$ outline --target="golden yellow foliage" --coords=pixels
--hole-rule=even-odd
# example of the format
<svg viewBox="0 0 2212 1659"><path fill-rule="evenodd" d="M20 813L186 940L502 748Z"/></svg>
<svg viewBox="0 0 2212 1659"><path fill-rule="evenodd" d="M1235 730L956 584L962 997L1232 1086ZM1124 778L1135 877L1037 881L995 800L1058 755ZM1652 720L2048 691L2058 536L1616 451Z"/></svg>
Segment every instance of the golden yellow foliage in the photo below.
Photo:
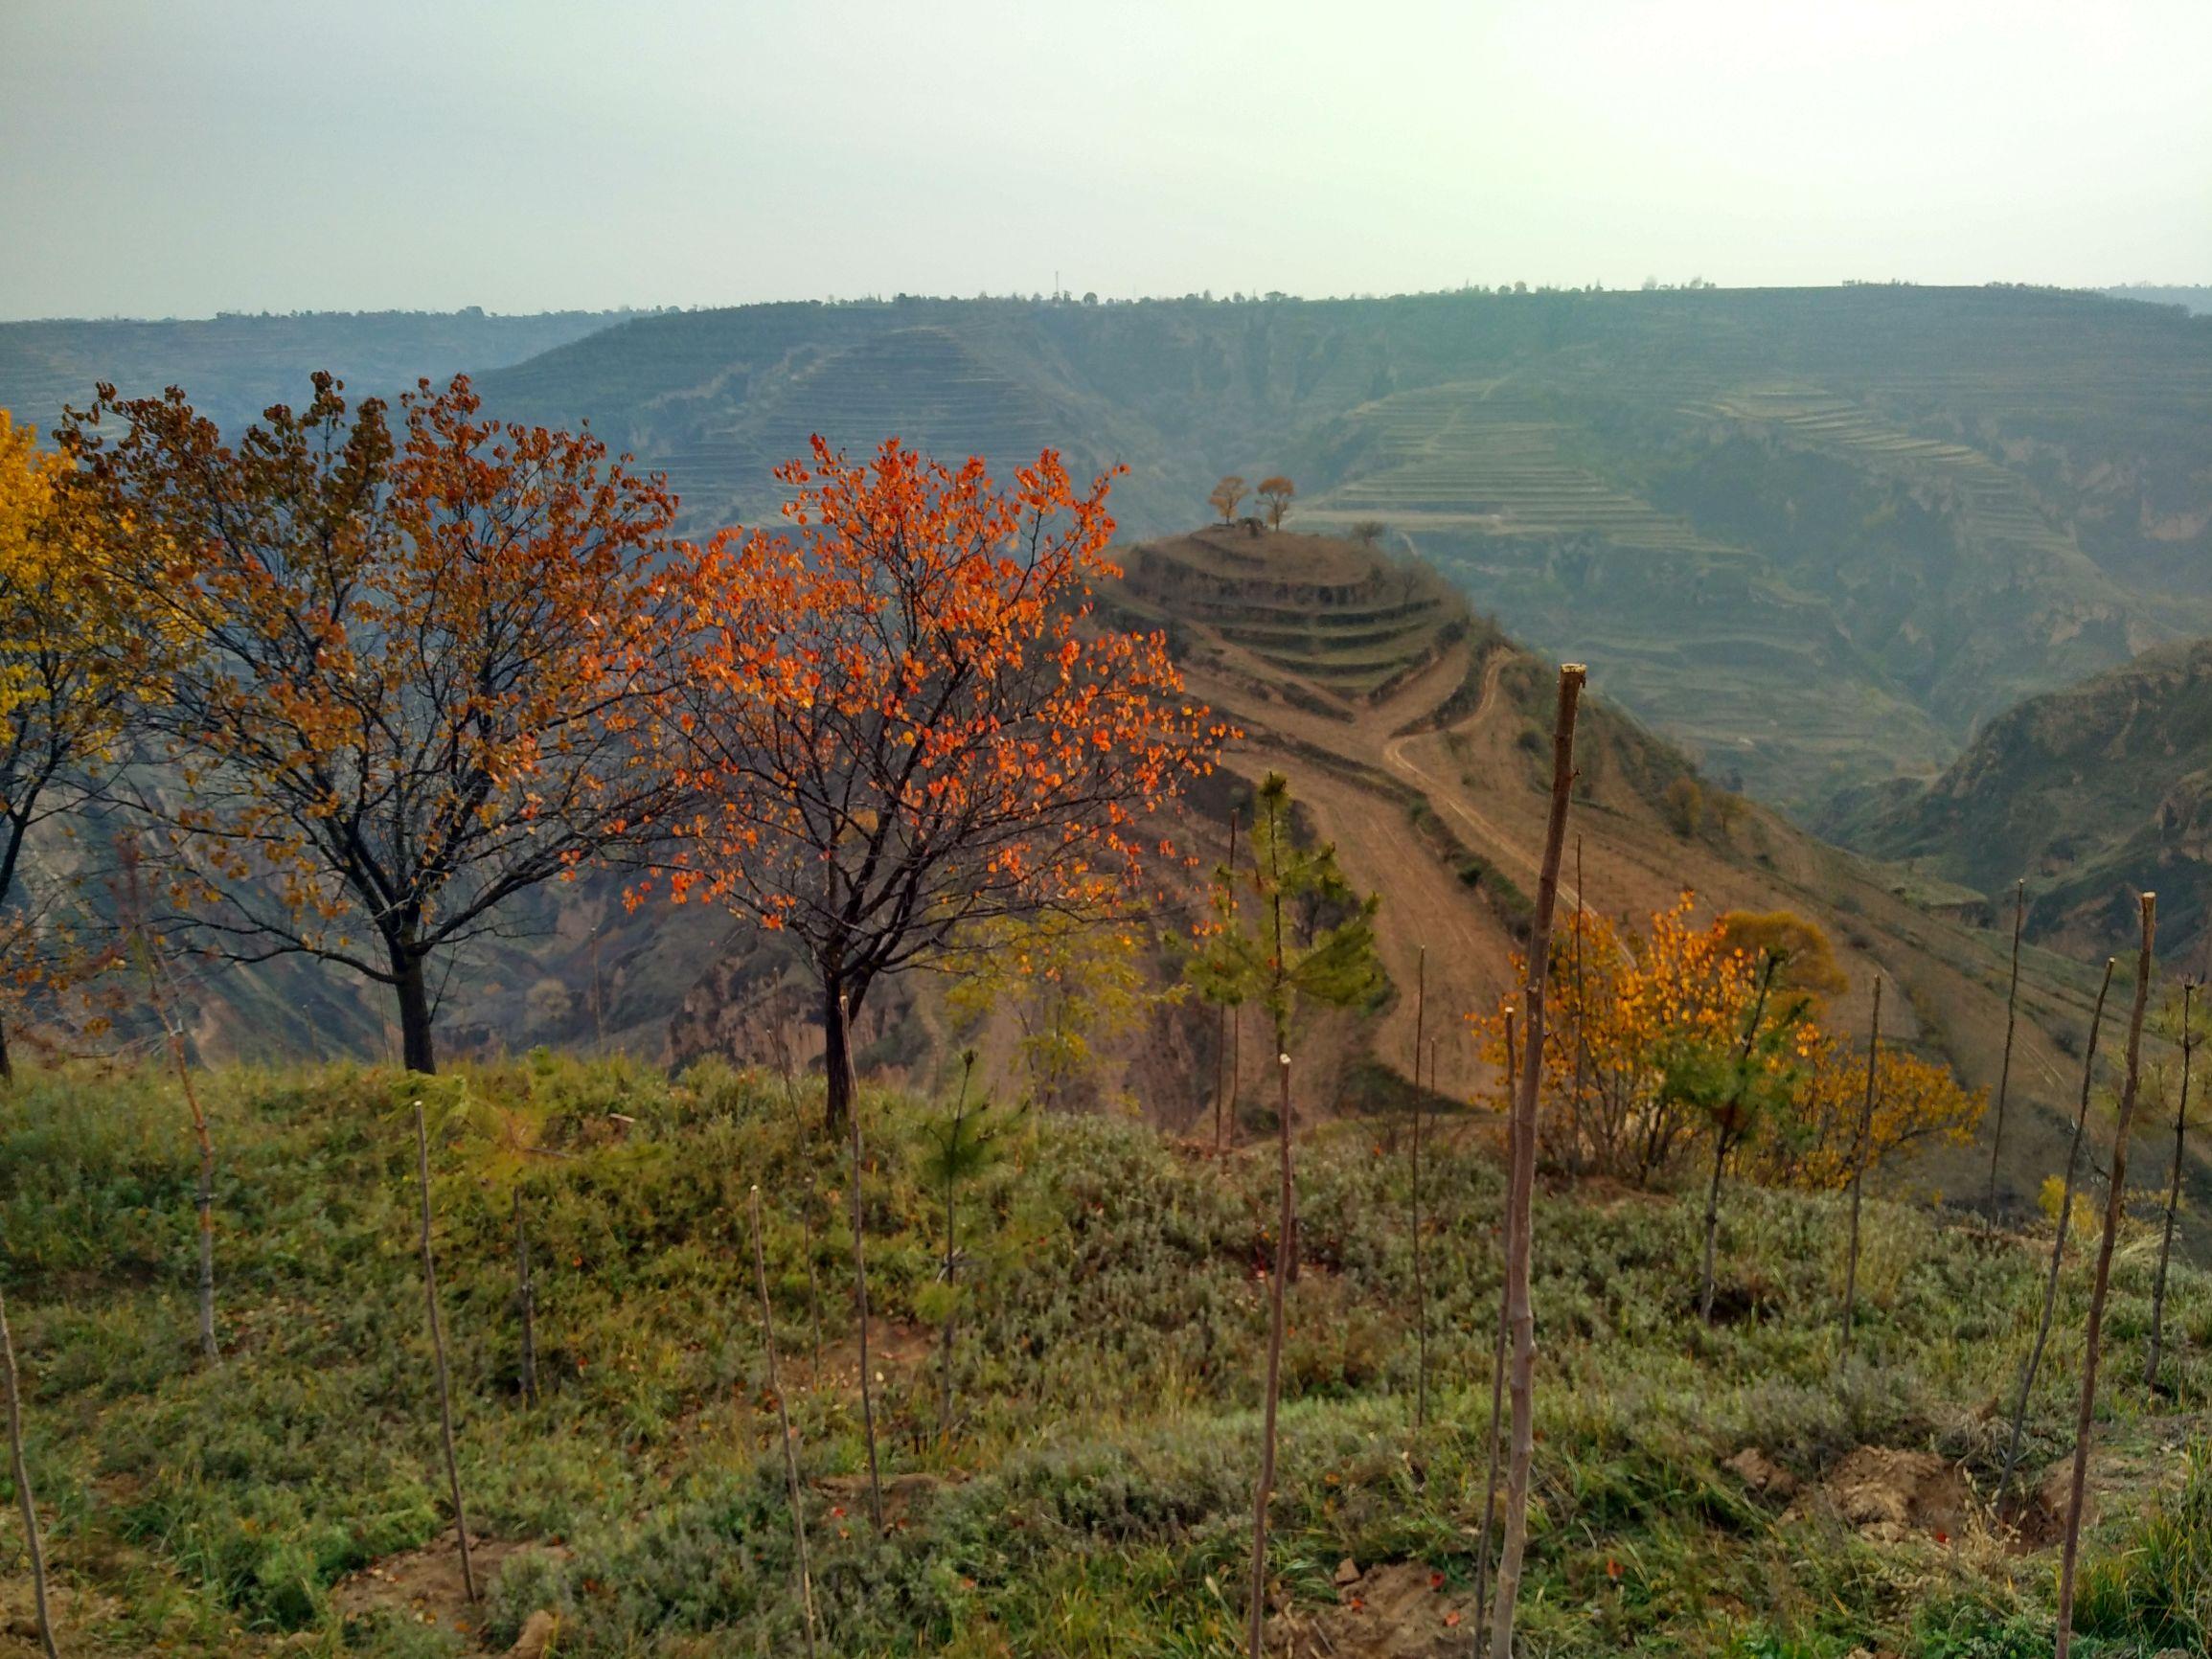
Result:
<svg viewBox="0 0 2212 1659"><path fill-rule="evenodd" d="M1865 1051L1849 1038L1821 1029L1812 998L1844 988L1832 949L1818 926L1788 913L1726 913L1709 925L1698 922L1687 892L1673 908L1653 917L1645 936L1626 935L1604 917L1585 911L1571 919L1552 956L1539 1139L1548 1162L1565 1170L1648 1183L1718 1125L1712 1101L1721 1099L1730 1140L1743 1143L1754 1177L1778 1184L1831 1188L1847 1184L1854 1162L1864 1101ZM1878 1066L1876 1110L1866 1153L1872 1166L1924 1142L1970 1139L1986 1104L1983 1094L1964 1091L1945 1067L1886 1046ZM1486 1059L1503 1068L1503 1007L1483 1023ZM1760 1006L1760 985L1769 953L1779 959L1766 1007ZM1714 1085L1701 1090L1684 1082L1702 1075ZM1760 1122L1741 1121L1755 1106Z"/></svg>

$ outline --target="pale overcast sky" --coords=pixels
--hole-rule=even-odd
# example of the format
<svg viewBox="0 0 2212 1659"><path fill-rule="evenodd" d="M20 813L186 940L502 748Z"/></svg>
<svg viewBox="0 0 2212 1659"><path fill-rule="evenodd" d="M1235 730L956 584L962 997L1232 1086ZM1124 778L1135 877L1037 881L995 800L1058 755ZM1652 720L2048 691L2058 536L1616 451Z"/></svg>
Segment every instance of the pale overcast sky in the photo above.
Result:
<svg viewBox="0 0 2212 1659"><path fill-rule="evenodd" d="M1196 291L1384 292L1505 282L1624 284L1701 275L1728 285L1903 277L1925 282L2212 282L2212 4L2020 0L1518 0L1515 3L1030 3L474 0L0 0L0 315L206 315L218 309L594 307L870 294L1092 290L1108 297Z"/></svg>

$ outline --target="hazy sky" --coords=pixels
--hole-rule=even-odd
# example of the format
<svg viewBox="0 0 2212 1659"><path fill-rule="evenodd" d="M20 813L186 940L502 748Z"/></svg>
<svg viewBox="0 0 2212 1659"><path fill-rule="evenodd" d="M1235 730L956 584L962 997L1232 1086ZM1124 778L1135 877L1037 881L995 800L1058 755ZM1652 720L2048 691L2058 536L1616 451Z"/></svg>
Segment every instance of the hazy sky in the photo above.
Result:
<svg viewBox="0 0 2212 1659"><path fill-rule="evenodd" d="M897 292L1095 290L1103 295L1277 289L1311 295L1514 282L1624 284L1701 275L1728 285L1903 277L1927 282L2212 282L2212 4L1791 0L1243 3L1036 0L1028 4L403 0L0 0L0 315L206 315L217 309L591 307Z"/></svg>

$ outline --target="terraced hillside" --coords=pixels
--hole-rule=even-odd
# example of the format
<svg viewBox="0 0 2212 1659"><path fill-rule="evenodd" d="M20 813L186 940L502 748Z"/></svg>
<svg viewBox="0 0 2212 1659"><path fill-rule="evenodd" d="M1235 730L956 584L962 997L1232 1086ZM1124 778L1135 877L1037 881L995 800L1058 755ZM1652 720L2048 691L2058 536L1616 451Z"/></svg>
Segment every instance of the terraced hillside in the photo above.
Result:
<svg viewBox="0 0 2212 1659"><path fill-rule="evenodd" d="M946 454L984 453L1003 469L1055 443L1080 470L1128 465L1113 500L1129 534L1160 536L1190 521L1218 475L1288 470L1301 487L1292 525L1326 532L1375 519L1533 644L1610 665L1615 695L1696 752L1711 770L1805 813L1840 788L1898 774L1930 776L1999 708L2212 625L2212 323L2178 309L2046 290L1859 288L1733 292L1442 294L1372 301L1080 305L1013 300L761 307L640 318L486 378L499 405L542 420L583 420L672 472L696 528L774 510L770 467L818 431L857 451L893 433Z"/></svg>
<svg viewBox="0 0 2212 1659"><path fill-rule="evenodd" d="M1316 832L1335 840L1351 878L1383 896L1381 948L1392 982L1403 993L1425 945L1431 1032L1510 989L1547 806L1552 667L1402 561L1328 537L1217 529L1129 548L1126 579L1101 596L1110 613L1166 625L1193 688L1245 732L1228 763L1247 783L1273 769L1288 773ZM1703 911L1789 909L1821 922L1854 989L1836 1012L1844 1025L1864 1019L1866 989L1878 969L1905 994L1885 1005L1884 1029L1948 1059L1971 1081L1994 1086L2003 1038L2006 942L1948 909L1927 908L1928 884L1817 842L1774 813L1745 801L1715 807L1692 833L1678 833L1663 803L1668 786L1696 773L1689 758L1620 711L1601 660L1578 751L1577 846L1563 897L1638 925L1691 888ZM2075 954L2030 948L2011 1099L2034 1125L2011 1144L2006 1176L2024 1196L2064 1156L2059 1131L2093 987ZM1412 1040L1412 1000L1401 993L1372 1030L1302 1062L1340 1079L1367 1057L1403 1072ZM1951 1193L1978 1189L1987 1149L1938 1158L1923 1178ZM1446 1041L1437 1054L1443 1090L1460 1094L1488 1081L1466 1045Z"/></svg>

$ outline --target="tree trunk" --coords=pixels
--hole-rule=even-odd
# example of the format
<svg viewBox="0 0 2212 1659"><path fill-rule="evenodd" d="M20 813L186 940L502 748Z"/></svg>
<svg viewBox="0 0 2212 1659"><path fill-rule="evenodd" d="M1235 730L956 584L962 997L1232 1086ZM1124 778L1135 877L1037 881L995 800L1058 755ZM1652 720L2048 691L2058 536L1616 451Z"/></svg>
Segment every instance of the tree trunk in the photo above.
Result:
<svg viewBox="0 0 2212 1659"><path fill-rule="evenodd" d="M869 1468L872 1521L879 1536L885 1530L878 1458L873 1408L873 1383L869 1347L869 1307L863 1239L862 1170L863 1166L861 1132L856 1110L852 1103L855 1091L848 1046L844 1038L850 1012L850 1004L841 992L832 1010L840 1062L829 1077L842 1079L845 1102L842 1118L848 1130L852 1164L851 1202L859 1380ZM832 1084L832 1119L837 1113Z"/></svg>
<svg viewBox="0 0 2212 1659"><path fill-rule="evenodd" d="M776 1402L805 1623L806 1649L810 1659L815 1654L815 1614L803 1513L803 1498L793 1431L781 1389L762 1232L759 1186L750 1188L749 1204L752 1241L761 1311L768 1388Z"/></svg>
<svg viewBox="0 0 2212 1659"><path fill-rule="evenodd" d="M2074 1187L2093 1079L2093 1070L2103 1011L2116 964L2108 959L2087 1043L2080 1101L2071 1138L2051 1258L2047 1272L2037 1335L2022 1372L2010 1426L2007 1448L1995 1501L2000 1511L2018 1461L2028 1401L2049 1334L2060 1281L2065 1241L2071 1218Z"/></svg>
<svg viewBox="0 0 2212 1659"><path fill-rule="evenodd" d="M1703 1239L1699 1302L1699 1319L1708 1327L1712 1324L1716 1288L1717 1236L1720 1215L1719 1203L1726 1155L1731 1146L1726 1128L1716 1126L1715 1150L1703 1218Z"/></svg>
<svg viewBox="0 0 2212 1659"><path fill-rule="evenodd" d="M1276 1268L1270 1287L1270 1309L1260 1472L1256 1484L1248 1609L1248 1659L1263 1659L1269 1504L1275 1480L1278 1409L1285 1328L1285 1287L1291 1258L1290 1239L1295 1217L1288 1055L1280 1049L1288 1035L1278 1027L1280 1092L1279 1114L1279 1203ZM1278 934L1280 939L1280 898L1276 899Z"/></svg>
<svg viewBox="0 0 2212 1659"><path fill-rule="evenodd" d="M1986 1206L1987 1214L1993 1224L1995 1218L1998 1171L2004 1129L2010 1070L2016 1027L2021 937L2024 921L2024 877L2016 881L2016 918L2012 944L2006 1029L1998 1089L1995 1102Z"/></svg>
<svg viewBox="0 0 2212 1659"><path fill-rule="evenodd" d="M418 1140L422 1265L428 1325L433 1346L439 1393L443 1447L455 1516L459 1557L466 1598L472 1605L478 1600L469 1549L467 1520L458 1470L447 1362L439 1309L432 1240L432 1216L426 1131L422 1103L418 1100L414 1105Z"/></svg>
<svg viewBox="0 0 2212 1659"><path fill-rule="evenodd" d="M1478 1534L1474 1602L1474 1626L1477 1644L1482 1625L1491 1558L1491 1542L1500 1468L1500 1424L1503 1414L1506 1349L1509 1330L1508 1307L1502 1271L1493 1358L1492 1396L1488 1433L1488 1469L1482 1516ZM1514 1011L1509 1006L1503 1013L1507 1079L1514 1079L1516 1071ZM1510 1115L1508 1123L1508 1165L1513 1166L1516 1128Z"/></svg>
<svg viewBox="0 0 2212 1659"><path fill-rule="evenodd" d="M27 1554L32 1577L36 1630L47 1659L58 1659L49 1611L45 1568L35 1507L24 1454L18 1379L4 1297L0 1295L0 1380L5 1382L11 1470L25 1527Z"/></svg>
<svg viewBox="0 0 2212 1659"><path fill-rule="evenodd" d="M520 1323L520 1388L526 1404L535 1406L537 1397L536 1356L535 1337L535 1286L532 1272L529 1240L521 1205L520 1189L518 1185L513 1192L513 1221L517 1265L517 1301Z"/></svg>
<svg viewBox="0 0 2212 1659"><path fill-rule="evenodd" d="M1242 1007L1240 1003L1230 1008L1230 1050L1227 1137L1225 1146L1235 1144L1237 1131L1236 1113L1242 1079L1241 1057Z"/></svg>
<svg viewBox="0 0 2212 1659"><path fill-rule="evenodd" d="M1700 1319L1706 1326L1712 1326L1716 1287L1717 1241L1720 1214L1719 1203L1726 1156L1749 1136L1748 1107L1745 1099L1748 1086L1746 1068L1754 1051L1764 1011L1780 962L1778 954L1767 953L1758 989L1737 1058L1737 1073L1729 1104L1737 1116L1738 1128L1732 1133L1725 1119L1715 1120L1715 1155L1704 1217L1703 1259L1700 1290Z"/></svg>
<svg viewBox="0 0 2212 1659"><path fill-rule="evenodd" d="M2055 1659L2067 1659L2072 1634L2074 1585L2091 1445L2100 1343L2111 1264L2126 1202L2126 1171L2132 1122L2139 1091L2141 1037L2149 993L2155 928L2155 895L2146 892L2140 898L2141 937L2136 983L2129 1028L2125 1073L2115 1128L2106 1208L2087 1322L2070 1490L2065 1519L2059 1589L2059 1625Z"/></svg>
<svg viewBox="0 0 2212 1659"><path fill-rule="evenodd" d="M1861 1202L1863 1177L1871 1145L1871 1134L1876 1093L1880 1032L1881 980L1878 972L1875 978L1864 1101L1855 1154L1851 1187L1851 1214L1846 1280L1842 1320L1842 1352L1850 1352L1855 1324L1857 1276L1860 1252Z"/></svg>
<svg viewBox="0 0 2212 1659"><path fill-rule="evenodd" d="M12 1084L14 1077L8 1042L5 1019L0 1017L0 1086L8 1086Z"/></svg>
<svg viewBox="0 0 2212 1659"><path fill-rule="evenodd" d="M2182 990L2182 1076L2176 1119L2172 1173L2164 1212L2160 1255L2155 1282L2152 1324L2146 1366L2145 1388L2155 1389L2162 1350L2162 1324L2170 1262L2184 1168L2186 1128L2194 1041L2191 1027L2193 985L2185 982Z"/></svg>
<svg viewBox="0 0 2212 1659"><path fill-rule="evenodd" d="M850 1018L855 1000L841 973L826 969L822 975L825 993L824 1019L825 1132L833 1142L848 1135L855 1086L855 1074L850 1048Z"/></svg>
<svg viewBox="0 0 2212 1659"><path fill-rule="evenodd" d="M427 989L425 958L410 945L394 945L392 953L401 1031L403 1069L428 1076L436 1072L431 1004Z"/></svg>
<svg viewBox="0 0 2212 1659"><path fill-rule="evenodd" d="M1580 664L1566 664L1560 670L1554 739L1554 772L1547 828L1528 954L1527 984L1521 1004L1525 1027L1517 1090L1514 1105L1515 1139L1506 1220L1506 1295L1513 1329L1514 1352L1511 1380L1512 1438L1505 1527L1493 1627L1492 1659L1511 1659L1514 1625L1526 1542L1528 1492L1533 1453L1533 1372L1536 1349L1530 1292L1538 1092L1540 1084L1544 1035L1544 1005L1552 928L1573 780L1573 743L1578 699L1586 672Z"/></svg>

